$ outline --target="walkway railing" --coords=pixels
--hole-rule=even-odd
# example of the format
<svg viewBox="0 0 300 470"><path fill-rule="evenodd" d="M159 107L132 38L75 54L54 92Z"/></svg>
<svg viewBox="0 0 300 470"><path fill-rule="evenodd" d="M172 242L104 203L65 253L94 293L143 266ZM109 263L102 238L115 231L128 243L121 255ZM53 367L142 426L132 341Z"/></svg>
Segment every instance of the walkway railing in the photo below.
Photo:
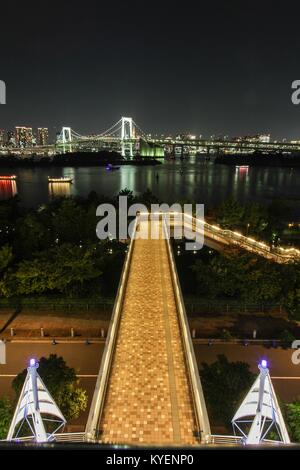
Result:
<svg viewBox="0 0 300 470"><path fill-rule="evenodd" d="M279 263L286 263L291 261L300 260L300 250L294 248L272 247L263 242L254 239L241 234L241 233L227 229L223 229L216 225L210 224L202 220L196 218L188 214L172 213L177 216L175 219L178 223L178 216L182 215L184 225L192 229L193 231L198 230L198 231L203 230L204 236L205 236L223 244L230 244L235 245L265 257ZM204 227L199 230L199 228L199 224ZM171 226L172 224L172 218L171 220ZM188 222L189 218L191 222Z"/></svg>
<svg viewBox="0 0 300 470"><path fill-rule="evenodd" d="M211 435L210 445L211 444L213 444L218 446L222 445L227 446L246 446L245 441L244 443L245 438L241 436L227 435ZM280 446L284 447L287 445L282 443L282 441L264 439L257 445L270 446Z"/></svg>
<svg viewBox="0 0 300 470"><path fill-rule="evenodd" d="M98 438L97 434L98 424L100 422L104 406L105 396L110 374L114 351L117 339L123 302L127 284L134 245L134 236L137 225L137 218L133 230L133 234L126 258L123 269L120 282L118 289L106 342L102 358L100 369L97 380L93 398L90 410L86 427L86 436L87 440L97 440Z"/></svg>
<svg viewBox="0 0 300 470"><path fill-rule="evenodd" d="M205 443L209 445L224 446L240 446L245 445L241 436L225 435L211 435L209 440ZM87 442L86 435L84 432L79 432L75 433L60 433L55 435L55 439L51 442L64 443L68 442L71 443L82 443ZM263 445L268 446L282 446L282 442L264 439L262 442ZM34 442L32 437L21 437L17 439L13 439L12 443L13 442L17 443L28 442ZM0 440L0 442L8 442L4 440ZM126 445L126 448L130 448L130 446Z"/></svg>
<svg viewBox="0 0 300 470"><path fill-rule="evenodd" d="M54 437L53 441L56 442L85 442L86 440L86 436L85 432L78 432L74 433L58 433L54 435ZM30 437L23 437L15 438L10 442L34 442L34 438L29 436Z"/></svg>
<svg viewBox="0 0 300 470"><path fill-rule="evenodd" d="M242 437L238 436L228 435L211 435L211 439L210 442L211 444L220 445L243 445Z"/></svg>
<svg viewBox="0 0 300 470"><path fill-rule="evenodd" d="M211 431L203 392L194 351L190 330L186 314L183 298L173 253L169 238L167 235L167 228L165 219L163 223L167 246L167 250L172 278L173 290L177 309L183 348L184 352L186 365L189 379L194 406L195 416L197 421L198 433L202 443L208 443L210 440Z"/></svg>

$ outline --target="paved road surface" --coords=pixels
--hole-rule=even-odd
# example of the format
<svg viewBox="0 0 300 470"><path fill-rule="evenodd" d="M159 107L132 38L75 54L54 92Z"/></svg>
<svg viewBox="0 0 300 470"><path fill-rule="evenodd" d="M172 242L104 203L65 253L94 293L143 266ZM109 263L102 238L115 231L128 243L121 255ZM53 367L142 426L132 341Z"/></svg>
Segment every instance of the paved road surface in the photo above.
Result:
<svg viewBox="0 0 300 470"><path fill-rule="evenodd" d="M194 344L195 353L199 367L203 361L210 363L216 360L218 354L225 354L230 361L243 361L249 363L253 372L258 373L257 364L264 358L268 360L271 375L275 390L283 401L293 400L298 395L300 398L300 365L293 365L291 357L294 350L284 350L280 348L273 348L269 349L262 346L253 346L231 345L225 344L209 346L201 344Z"/></svg>

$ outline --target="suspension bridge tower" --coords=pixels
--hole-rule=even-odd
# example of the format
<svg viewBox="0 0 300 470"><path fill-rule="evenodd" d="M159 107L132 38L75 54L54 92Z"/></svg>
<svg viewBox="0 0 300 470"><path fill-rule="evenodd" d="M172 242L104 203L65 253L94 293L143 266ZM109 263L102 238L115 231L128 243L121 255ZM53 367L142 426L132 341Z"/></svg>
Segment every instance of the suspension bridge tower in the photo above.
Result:
<svg viewBox="0 0 300 470"><path fill-rule="evenodd" d="M126 156L127 152L129 152L129 156L132 157L133 155L133 140L135 137L135 135L133 123L133 119L130 117L122 117L121 120L121 150L122 156Z"/></svg>
<svg viewBox="0 0 300 470"><path fill-rule="evenodd" d="M72 132L70 127L63 127L61 133L61 140L63 144L67 144L66 143L70 144L72 141Z"/></svg>

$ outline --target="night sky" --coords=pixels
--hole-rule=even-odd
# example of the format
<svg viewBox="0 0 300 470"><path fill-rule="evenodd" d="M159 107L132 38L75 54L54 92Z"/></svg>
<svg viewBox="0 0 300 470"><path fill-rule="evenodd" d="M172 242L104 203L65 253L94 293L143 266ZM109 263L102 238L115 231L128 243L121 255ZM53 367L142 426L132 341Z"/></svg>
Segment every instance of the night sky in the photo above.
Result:
<svg viewBox="0 0 300 470"><path fill-rule="evenodd" d="M67 124L81 134L101 132L124 115L132 116L145 132L162 133L187 131L208 136L212 134L227 134L231 136L270 132L274 138L300 138L300 107L291 104L291 81L300 78L300 10L299 2L251 1L170 2L166 1L85 1L78 3L45 1L13 2L11 6L0 6L0 79L5 80L7 87L7 105L0 105L0 128L12 129L15 125L48 126L52 132Z"/></svg>

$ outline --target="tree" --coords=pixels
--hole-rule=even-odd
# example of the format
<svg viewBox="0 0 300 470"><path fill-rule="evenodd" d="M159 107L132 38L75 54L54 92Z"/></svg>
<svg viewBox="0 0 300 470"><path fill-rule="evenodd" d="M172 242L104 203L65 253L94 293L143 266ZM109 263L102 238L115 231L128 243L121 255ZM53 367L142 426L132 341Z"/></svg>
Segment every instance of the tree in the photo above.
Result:
<svg viewBox="0 0 300 470"><path fill-rule="evenodd" d="M40 222L37 213L29 213L24 217L18 220L16 232L16 238L14 244L14 248L17 254L21 258L30 258L34 253L44 249L48 247L50 240L50 234L47 226Z"/></svg>
<svg viewBox="0 0 300 470"><path fill-rule="evenodd" d="M17 289L17 293L21 295L41 294L51 289L51 279L52 273L51 266L51 262L48 262L42 259L35 259L33 260L25 260L18 264L18 268L14 275L16 281Z"/></svg>
<svg viewBox="0 0 300 470"><path fill-rule="evenodd" d="M19 200L18 195L8 200L0 201L0 224L1 228L0 235L0 246L1 246L7 243L11 243L14 237L17 217L20 216Z"/></svg>
<svg viewBox="0 0 300 470"><path fill-rule="evenodd" d="M244 217L245 234L251 233L259 235L265 230L268 225L268 213L266 208L260 204L256 203L251 203L246 206Z"/></svg>
<svg viewBox="0 0 300 470"><path fill-rule="evenodd" d="M282 288L280 273L276 264L271 262L266 262L263 260L254 258L251 267L246 274L246 278L242 288L242 298L248 302L272 302L279 301Z"/></svg>
<svg viewBox="0 0 300 470"><path fill-rule="evenodd" d="M233 229L240 228L243 224L244 216L245 212L245 208L236 201L232 199L229 199L222 203L217 210L217 221L223 228L228 229Z"/></svg>
<svg viewBox="0 0 300 470"><path fill-rule="evenodd" d="M283 199L272 199L272 201L268 208L268 215L269 219L268 232L269 239L274 243L276 243L281 235L284 229L286 224L286 220L289 216L291 211L289 205L287 201Z"/></svg>
<svg viewBox="0 0 300 470"><path fill-rule="evenodd" d="M56 247L55 253L54 264L52 267L53 271L50 279L51 279L53 283L50 287L71 296L80 294L84 284L100 277L102 273L96 263L95 252L93 246L84 248L66 244Z"/></svg>
<svg viewBox="0 0 300 470"><path fill-rule="evenodd" d="M0 399L0 439L5 439L7 435L9 428L10 423L13 415L13 407L11 402L8 397L4 397Z"/></svg>
<svg viewBox="0 0 300 470"><path fill-rule="evenodd" d="M292 442L300 442L300 397L298 397L294 402L286 404L285 407L285 416L290 436Z"/></svg>
<svg viewBox="0 0 300 470"><path fill-rule="evenodd" d="M53 354L51 354L48 358L42 357L39 362L39 367L38 372L52 396L61 410L67 421L78 417L80 413L86 409L87 405L87 395L85 390L77 387L77 379L75 370L67 365L63 358ZM18 398L26 377L27 371L25 368L13 381L12 386Z"/></svg>
<svg viewBox="0 0 300 470"><path fill-rule="evenodd" d="M197 259L191 267L191 269L195 275L196 279L197 289L197 295L204 295L209 298L215 298L218 293L218 288L219 286L216 274L211 268L210 264L206 263L203 259Z"/></svg>
<svg viewBox="0 0 300 470"><path fill-rule="evenodd" d="M133 204L136 200L135 195L134 197L133 191L127 188L120 190L120 192L118 194L117 199L120 196L127 197L127 201L128 205L129 205Z"/></svg>
<svg viewBox="0 0 300 470"><path fill-rule="evenodd" d="M159 199L153 194L149 188L138 198L139 200L139 202L143 204L149 209L151 208L151 204L157 204L159 203Z"/></svg>
<svg viewBox="0 0 300 470"><path fill-rule="evenodd" d="M62 201L62 202L53 219L54 230L55 232L55 237L58 243L67 243L80 244L86 237L87 228L86 225L86 214L82 207L73 199L69 198ZM92 231L95 233L95 230Z"/></svg>
<svg viewBox="0 0 300 470"><path fill-rule="evenodd" d="M197 260L191 268L196 276L196 283L199 294L214 298L233 298L247 303L270 302L270 303L281 302L288 307L291 316L297 317L297 312L299 312L300 300L300 272L299 268L296 264L280 265L243 251L231 248L225 250L221 253L215 256L209 258Z"/></svg>
<svg viewBox="0 0 300 470"><path fill-rule="evenodd" d="M218 360L212 364L202 363L202 370L200 370L201 379L210 417L213 422L217 424L222 424L229 428L233 416L237 409L239 404L253 383L254 379L254 375L250 370L249 364L242 362L229 362L227 358L223 355L218 355Z"/></svg>
<svg viewBox="0 0 300 470"><path fill-rule="evenodd" d="M42 253L38 259L21 261L15 274L18 293L22 295L38 294L49 291L55 291L72 296L81 294L85 285L91 281L100 277L102 272L99 268L95 254L94 246L86 247L75 246L70 244L64 244L55 247L47 252Z"/></svg>
<svg viewBox="0 0 300 470"><path fill-rule="evenodd" d="M0 272L3 272L9 265L12 261L13 258L12 249L9 245L4 245L0 250Z"/></svg>
<svg viewBox="0 0 300 470"><path fill-rule="evenodd" d="M289 318L296 320L300 320L300 266L299 262L296 262L281 266L281 270L282 296L282 302L286 309L289 315Z"/></svg>

